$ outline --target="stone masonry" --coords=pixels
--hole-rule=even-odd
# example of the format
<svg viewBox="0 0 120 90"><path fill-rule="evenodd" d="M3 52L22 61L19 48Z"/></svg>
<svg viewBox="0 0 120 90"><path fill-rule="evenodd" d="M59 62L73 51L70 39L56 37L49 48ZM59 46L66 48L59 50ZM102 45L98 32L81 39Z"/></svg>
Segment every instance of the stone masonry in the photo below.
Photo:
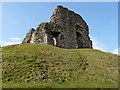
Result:
<svg viewBox="0 0 120 90"><path fill-rule="evenodd" d="M57 6L50 19L50 22L41 23L36 29L36 30L32 28L31 31L30 29L26 36L22 42L23 43L45 43L62 48L69 49L87 48L92 48L92 42L89 37L89 31L88 26L84 20L83 20L81 16L72 11L67 9L62 6Z"/></svg>

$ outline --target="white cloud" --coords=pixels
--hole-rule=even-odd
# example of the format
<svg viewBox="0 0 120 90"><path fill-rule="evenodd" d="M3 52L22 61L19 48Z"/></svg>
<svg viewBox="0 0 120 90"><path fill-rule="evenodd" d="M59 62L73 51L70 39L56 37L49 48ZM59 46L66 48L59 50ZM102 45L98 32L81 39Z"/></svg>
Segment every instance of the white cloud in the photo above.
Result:
<svg viewBox="0 0 120 90"><path fill-rule="evenodd" d="M0 40L0 43L2 43L4 42Z"/></svg>
<svg viewBox="0 0 120 90"><path fill-rule="evenodd" d="M17 37L14 37L10 38L10 40L19 40L21 39Z"/></svg>
<svg viewBox="0 0 120 90"><path fill-rule="evenodd" d="M95 39L96 38L91 37L91 38L93 45L93 49L98 49L99 50L106 51L104 44L103 44Z"/></svg>
<svg viewBox="0 0 120 90"><path fill-rule="evenodd" d="M15 42L5 42L2 44L9 45L20 44L22 42L17 42L19 41Z"/></svg>
<svg viewBox="0 0 120 90"><path fill-rule="evenodd" d="M0 41L0 46L4 46L17 44L21 44L21 41L8 42L4 41Z"/></svg>
<svg viewBox="0 0 120 90"><path fill-rule="evenodd" d="M120 55L120 47L114 50L113 51L112 53L115 54Z"/></svg>
<svg viewBox="0 0 120 90"><path fill-rule="evenodd" d="M16 37L11 37L13 38L8 38L12 41L4 41L0 40L0 46L5 46L9 45L20 44L21 42L20 38Z"/></svg>

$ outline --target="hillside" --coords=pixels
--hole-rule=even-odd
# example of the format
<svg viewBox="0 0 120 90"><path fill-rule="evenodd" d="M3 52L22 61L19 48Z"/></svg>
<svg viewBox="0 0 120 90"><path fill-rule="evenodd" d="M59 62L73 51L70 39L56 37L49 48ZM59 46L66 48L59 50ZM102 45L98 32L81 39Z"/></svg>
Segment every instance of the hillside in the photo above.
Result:
<svg viewBox="0 0 120 90"><path fill-rule="evenodd" d="M8 88L12 87L17 88L55 88L55 87L62 88L68 87L74 88L78 88L76 87L83 88L103 88L107 87L110 88L114 87L118 87L118 56L110 53L103 52L98 50L90 49L63 49L49 45L45 44L36 44L30 43L32 44L22 44L7 46L2 48L2 54L3 58L2 65L3 69L2 70L2 78L3 88Z"/></svg>

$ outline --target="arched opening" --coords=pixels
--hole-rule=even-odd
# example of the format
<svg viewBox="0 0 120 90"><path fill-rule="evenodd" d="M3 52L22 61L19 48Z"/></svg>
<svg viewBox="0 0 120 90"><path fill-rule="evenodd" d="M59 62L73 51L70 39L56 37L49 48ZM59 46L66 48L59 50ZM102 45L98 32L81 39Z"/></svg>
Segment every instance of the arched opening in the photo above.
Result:
<svg viewBox="0 0 120 90"><path fill-rule="evenodd" d="M60 33L61 32L57 32L51 31L51 34L53 38L53 44L54 46L58 46L58 37Z"/></svg>

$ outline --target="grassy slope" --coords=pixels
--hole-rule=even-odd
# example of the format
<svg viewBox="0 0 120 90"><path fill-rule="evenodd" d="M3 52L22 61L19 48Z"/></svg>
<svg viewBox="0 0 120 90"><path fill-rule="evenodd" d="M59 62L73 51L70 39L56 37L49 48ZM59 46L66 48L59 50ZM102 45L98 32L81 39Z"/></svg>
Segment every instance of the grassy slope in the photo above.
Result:
<svg viewBox="0 0 120 90"><path fill-rule="evenodd" d="M47 88L56 87L76 87L83 88L110 87L119 87L117 86L118 66L118 56L113 54L108 53L97 50L91 49L63 49L45 44L18 44L20 45L15 45L3 47L3 75L3 87L17 87L24 88L22 87L33 88L38 88L43 87Z"/></svg>

